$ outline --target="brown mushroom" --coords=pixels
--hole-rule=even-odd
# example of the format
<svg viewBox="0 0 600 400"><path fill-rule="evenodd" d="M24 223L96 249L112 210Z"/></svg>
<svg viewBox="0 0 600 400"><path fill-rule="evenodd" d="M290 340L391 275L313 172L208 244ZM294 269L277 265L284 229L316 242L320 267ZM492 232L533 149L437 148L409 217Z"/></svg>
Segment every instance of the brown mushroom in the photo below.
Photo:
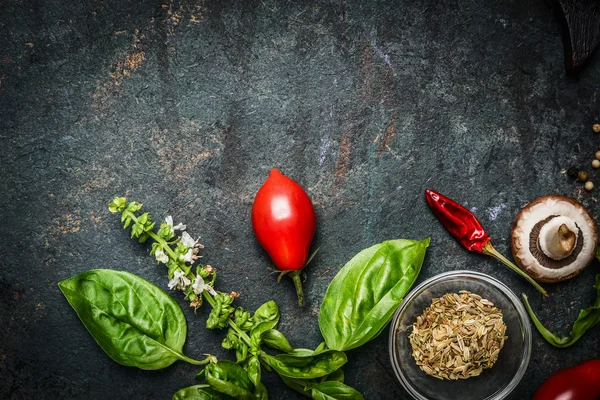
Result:
<svg viewBox="0 0 600 400"><path fill-rule="evenodd" d="M579 273L591 262L595 255L598 239L597 227L589 212L578 202L573 198L557 195L551 195L538 198L525 206L517 216L513 224L511 236L511 247L513 256L518 266L535 280L543 282L558 282L571 278Z"/></svg>

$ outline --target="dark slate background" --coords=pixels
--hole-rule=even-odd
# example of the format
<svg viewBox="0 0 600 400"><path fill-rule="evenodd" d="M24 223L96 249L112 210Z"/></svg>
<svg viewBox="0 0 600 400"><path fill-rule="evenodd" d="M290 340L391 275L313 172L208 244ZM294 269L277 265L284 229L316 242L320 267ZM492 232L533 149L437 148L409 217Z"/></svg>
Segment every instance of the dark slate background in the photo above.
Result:
<svg viewBox="0 0 600 400"><path fill-rule="evenodd" d="M220 270L218 288L242 293L239 304L252 310L269 298L278 301L282 312L280 328L296 347L315 347L321 340L316 317L329 281L347 260L363 248L391 238L433 238L418 282L441 272L465 268L485 272L506 282L517 293L528 293L542 320L555 331L566 334L580 309L592 303L597 261L575 279L548 287L552 296L542 301L524 281L496 261L467 252L451 239L427 208L422 189L434 188L474 209L501 252L508 255L510 224L521 207L538 196L555 193L576 197L598 216L597 189L589 195L562 172L570 166L589 166L600 139L590 128L599 119L600 65L597 55L576 78L564 76L562 47L557 20L544 1L486 0L320 1L316 2L108 0L104 1L2 0L0 18L0 208L2 215L0 242L0 398L17 399L99 398L168 399L179 388L193 384L196 367L179 362L163 371L141 371L115 364L97 346L59 291L56 282L95 267L128 270L166 289L166 271L148 256L149 247L132 241L106 206L115 194L141 201L157 220L172 215L202 237L204 260ZM319 222L313 246L321 250L307 271L306 308L297 307L291 281L276 285L274 276L267 276L270 260L254 239L249 219L253 196L274 166L303 185L314 201ZM379 338L348 355L347 382L370 399L409 399L391 370L386 330ZM570 349L554 349L536 333L528 372L510 399L526 399L551 372L600 355L597 327ZM188 319L189 331L185 353L195 358L208 351L221 357L234 357L219 346L224 333L205 330L206 309L194 314L177 295ZM299 398L273 374L264 377L273 399ZM600 172L594 171L591 178L600 186Z"/></svg>

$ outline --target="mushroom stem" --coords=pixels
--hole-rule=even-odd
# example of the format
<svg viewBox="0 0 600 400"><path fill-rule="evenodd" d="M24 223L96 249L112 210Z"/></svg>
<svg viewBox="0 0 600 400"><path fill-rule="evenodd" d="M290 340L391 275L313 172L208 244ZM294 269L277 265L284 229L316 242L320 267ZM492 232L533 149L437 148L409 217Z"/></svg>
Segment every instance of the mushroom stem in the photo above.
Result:
<svg viewBox="0 0 600 400"><path fill-rule="evenodd" d="M492 246L491 241L484 245L482 250L482 254L491 256L495 258L507 266L520 275L528 281L541 293L545 296L548 296L548 294L544 288L540 286L537 282L518 267L507 259Z"/></svg>
<svg viewBox="0 0 600 400"><path fill-rule="evenodd" d="M556 217L551 220L541 228L539 238L539 246L543 253L550 258L556 260L561 260L569 256L575 247L577 236L575 232L577 231L577 227L573 221L564 217Z"/></svg>

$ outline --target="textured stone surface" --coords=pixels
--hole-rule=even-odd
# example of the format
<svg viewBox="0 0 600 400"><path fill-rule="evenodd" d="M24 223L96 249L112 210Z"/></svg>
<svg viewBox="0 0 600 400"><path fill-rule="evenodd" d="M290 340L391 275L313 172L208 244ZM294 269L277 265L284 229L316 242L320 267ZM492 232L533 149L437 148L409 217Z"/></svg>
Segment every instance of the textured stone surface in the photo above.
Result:
<svg viewBox="0 0 600 400"><path fill-rule="evenodd" d="M163 371L146 372L116 365L93 341L59 291L56 282L91 268L127 269L166 289L166 271L148 256L149 247L133 242L105 206L117 194L141 201L157 219L169 214L203 237L205 262L219 268L219 289L242 292L239 304L251 310L270 298L278 302L282 312L280 328L296 347L315 347L321 339L317 323L318 308L330 279L357 251L388 238L433 238L419 281L444 271L466 268L491 274L530 297L541 319L556 331L567 333L579 310L593 301L593 278L598 269L597 261L572 281L548 286L551 296L542 301L524 281L495 261L467 252L451 239L427 208L422 189L433 188L475 209L499 251L507 255L510 225L521 206L539 195L558 193L577 197L598 216L597 200L560 172L572 165L588 167L600 140L591 131L591 124L599 120L600 65L596 56L576 79L565 76L558 24L544 2L454 0L277 2L271 0L246 2L117 0L80 2L4 0L0 17L0 182L2 219L0 241L0 398L106 398L169 398L177 389L192 384L197 368L180 362ZM317 209L318 228L314 246L321 250L307 271L307 308L297 308L291 281L277 285L266 269L271 263L253 237L249 219L252 198L273 166L305 186ZM368 399L409 399L390 369L387 331L362 349L349 352L346 380ZM597 328L570 349L553 349L535 332L530 368L510 399L528 398L550 372L598 356ZM224 333L205 330L206 309L195 314L186 308L189 330L186 353L193 357L210 352L222 357L233 357L219 346ZM273 399L298 398L271 373L264 377ZM600 173L594 171L591 177L600 188Z"/></svg>

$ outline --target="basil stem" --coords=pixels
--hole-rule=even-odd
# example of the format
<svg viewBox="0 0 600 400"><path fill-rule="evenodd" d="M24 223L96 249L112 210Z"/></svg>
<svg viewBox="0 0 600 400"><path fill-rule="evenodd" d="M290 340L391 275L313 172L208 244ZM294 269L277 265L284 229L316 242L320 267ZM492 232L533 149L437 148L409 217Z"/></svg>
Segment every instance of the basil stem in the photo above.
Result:
<svg viewBox="0 0 600 400"><path fill-rule="evenodd" d="M522 295L526 308L534 324L542 336L547 342L556 347L561 348L569 347L579 340L587 331L597 325L600 321L600 273L596 278L594 286L597 296L593 305L587 309L581 310L573 326L569 335L561 338L549 331L541 322L533 311L525 294Z"/></svg>

